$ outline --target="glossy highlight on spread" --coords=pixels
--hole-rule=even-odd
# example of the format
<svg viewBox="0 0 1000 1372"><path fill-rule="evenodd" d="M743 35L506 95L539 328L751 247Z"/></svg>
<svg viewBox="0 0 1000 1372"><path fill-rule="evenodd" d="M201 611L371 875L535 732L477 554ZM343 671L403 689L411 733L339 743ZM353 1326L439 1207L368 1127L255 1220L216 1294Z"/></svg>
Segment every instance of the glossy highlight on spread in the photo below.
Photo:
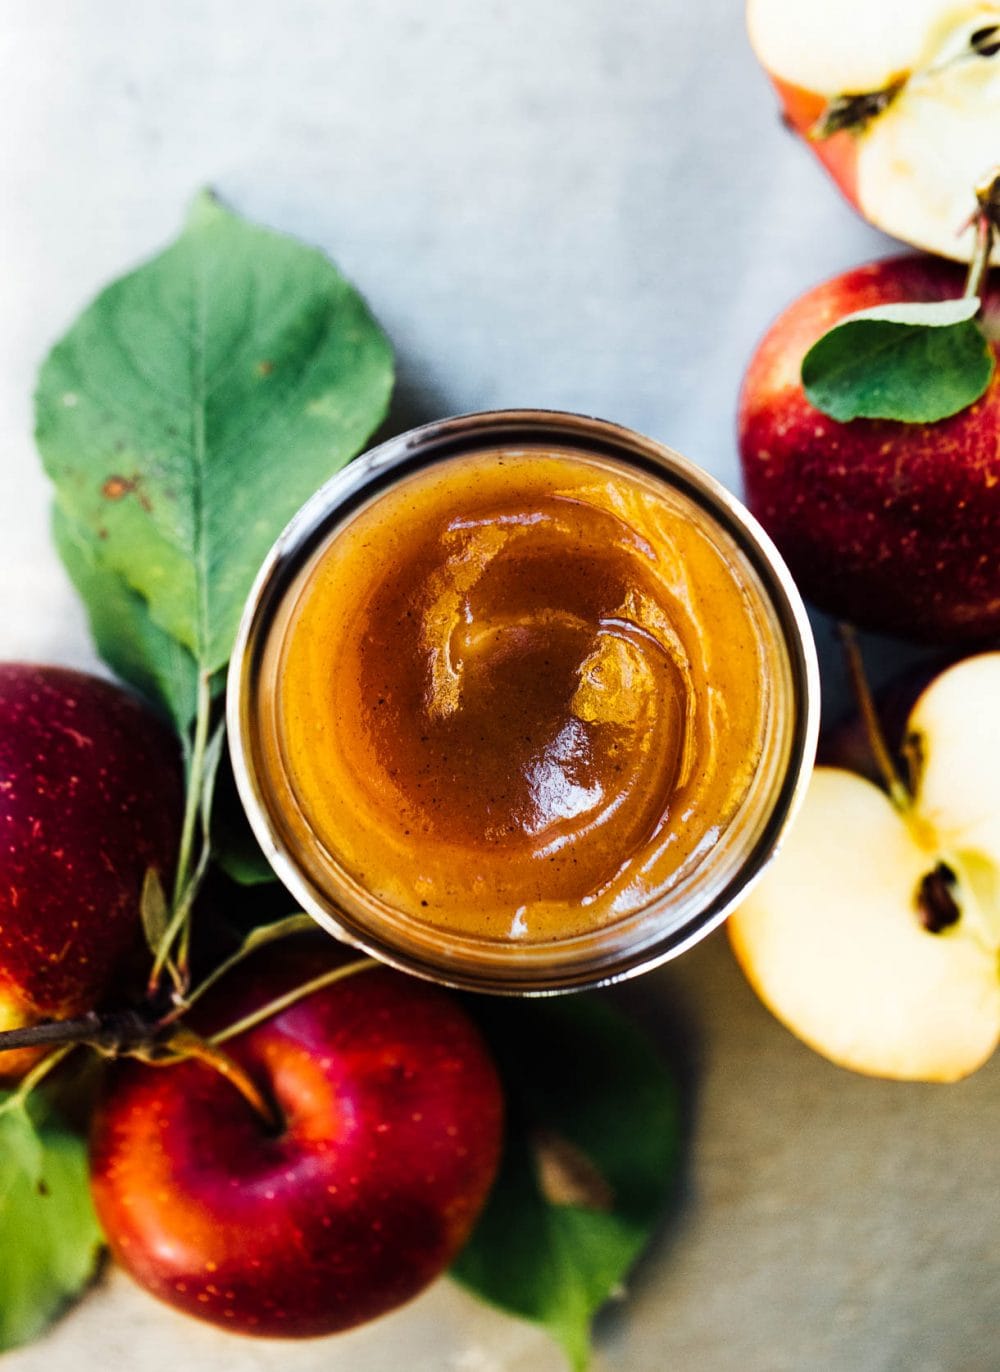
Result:
<svg viewBox="0 0 1000 1372"><path fill-rule="evenodd" d="M549 941L596 929L640 910L669 891L713 849L746 794L762 748L767 704L760 630L738 571L664 483L575 454L500 450L444 461L398 483L338 529L305 577L285 629L275 700L279 749L301 813L329 859L387 906L427 925L498 940Z"/></svg>

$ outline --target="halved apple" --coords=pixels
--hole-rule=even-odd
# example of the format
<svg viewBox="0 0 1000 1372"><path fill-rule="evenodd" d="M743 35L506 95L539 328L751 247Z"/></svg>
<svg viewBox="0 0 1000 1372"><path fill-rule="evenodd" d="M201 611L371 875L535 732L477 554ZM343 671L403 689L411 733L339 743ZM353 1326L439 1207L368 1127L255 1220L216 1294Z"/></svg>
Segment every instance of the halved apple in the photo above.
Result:
<svg viewBox="0 0 1000 1372"><path fill-rule="evenodd" d="M972 245L971 231L961 232L973 208L973 190L997 163L1000 122L1000 4L993 0L825 0L748 0L748 24L752 46L775 86L788 121L821 159L851 203L874 225L901 240L948 257L968 261Z"/></svg>
<svg viewBox="0 0 1000 1372"><path fill-rule="evenodd" d="M923 692L910 715L907 736L914 772L911 805L898 810L884 791L856 774L823 766L816 769L799 819L771 870L728 924L732 947L751 984L771 1011L806 1043L836 1063L862 1073L905 1080L953 1081L970 1074L991 1056L1000 1033L1000 652L971 657L944 672Z"/></svg>

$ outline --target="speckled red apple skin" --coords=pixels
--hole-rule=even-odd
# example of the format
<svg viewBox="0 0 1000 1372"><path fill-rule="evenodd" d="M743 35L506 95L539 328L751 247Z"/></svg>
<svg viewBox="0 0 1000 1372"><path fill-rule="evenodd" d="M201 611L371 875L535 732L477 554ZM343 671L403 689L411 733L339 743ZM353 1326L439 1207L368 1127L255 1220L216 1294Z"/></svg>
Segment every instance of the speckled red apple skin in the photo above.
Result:
<svg viewBox="0 0 1000 1372"><path fill-rule="evenodd" d="M243 1334L304 1338L338 1332L385 1313L414 1296L446 1268L463 1245L488 1193L499 1160L503 1100L492 1061L474 1025L452 996L396 972L372 968L318 992L224 1046L278 1105L286 1122L282 1134L270 1134L238 1092L210 1068L190 1060L164 1069L125 1063L112 1070L92 1131L92 1183L96 1207L116 1259L149 1291L182 1311ZM233 973L210 1009L212 1025L227 1023L328 968L339 957L326 946L281 946Z"/></svg>
<svg viewBox="0 0 1000 1372"><path fill-rule="evenodd" d="M5 662L0 665L0 1020L5 1026L82 1013L131 989L124 983L141 942L139 899L146 868L154 866L168 884L174 868L183 803L179 749L170 734L136 699L114 684L65 668ZM38 1054L27 1051L0 1054L0 1078L19 1076Z"/></svg>
<svg viewBox="0 0 1000 1372"><path fill-rule="evenodd" d="M946 299L963 293L964 269L931 257L910 255L871 263L822 284L799 299L777 319L755 353L744 380L739 409L739 440L748 505L777 543L803 593L821 609L859 625L904 637L944 643L974 642L1000 633L1000 376L995 375L982 399L952 418L922 426L866 419L841 424L811 406L799 381L802 358L810 346L842 316L887 302ZM983 319L995 353L1000 355L1000 277L994 271Z"/></svg>

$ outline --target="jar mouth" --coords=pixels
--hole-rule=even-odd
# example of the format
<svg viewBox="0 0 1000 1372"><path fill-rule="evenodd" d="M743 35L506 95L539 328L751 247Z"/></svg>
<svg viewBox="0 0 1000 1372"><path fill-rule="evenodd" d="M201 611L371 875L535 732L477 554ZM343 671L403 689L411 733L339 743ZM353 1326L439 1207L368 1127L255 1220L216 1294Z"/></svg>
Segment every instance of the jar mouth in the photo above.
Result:
<svg viewBox="0 0 1000 1372"><path fill-rule="evenodd" d="M294 517L263 564L245 607L229 672L227 707L231 755L238 788L254 833L276 873L314 919L331 934L403 970L452 986L498 994L546 994L606 984L643 972L679 954L719 925L761 875L801 801L815 752L818 729L818 667L806 613L792 578L767 536L736 498L700 468L671 450L620 426L583 416L543 410L507 410L461 416L423 426L370 450L328 481ZM284 631L305 571L353 518L405 478L453 458L466 458L494 450L574 455L644 476L686 501L715 536L735 548L758 597L770 643L765 666L775 714L752 805L737 813L714 854L666 896L624 917L583 932L527 941L438 929L380 901L326 851L315 833L306 852L291 821L292 793L277 782L262 739L275 641Z"/></svg>

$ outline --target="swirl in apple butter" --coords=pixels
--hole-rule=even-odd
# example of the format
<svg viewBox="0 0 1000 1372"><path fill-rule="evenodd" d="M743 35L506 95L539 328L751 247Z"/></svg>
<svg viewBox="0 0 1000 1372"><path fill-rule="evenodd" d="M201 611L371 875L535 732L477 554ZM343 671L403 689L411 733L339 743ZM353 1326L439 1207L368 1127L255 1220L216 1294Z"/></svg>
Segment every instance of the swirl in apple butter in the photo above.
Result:
<svg viewBox="0 0 1000 1372"><path fill-rule="evenodd" d="M428 925L498 939L551 940L589 931L635 912L666 892L715 844L745 795L762 746L765 712L760 632L738 574L663 484L577 454L486 452L437 464L382 494L337 532L308 575L286 628L276 697L279 743L298 803L323 848L353 879L388 905Z"/></svg>

